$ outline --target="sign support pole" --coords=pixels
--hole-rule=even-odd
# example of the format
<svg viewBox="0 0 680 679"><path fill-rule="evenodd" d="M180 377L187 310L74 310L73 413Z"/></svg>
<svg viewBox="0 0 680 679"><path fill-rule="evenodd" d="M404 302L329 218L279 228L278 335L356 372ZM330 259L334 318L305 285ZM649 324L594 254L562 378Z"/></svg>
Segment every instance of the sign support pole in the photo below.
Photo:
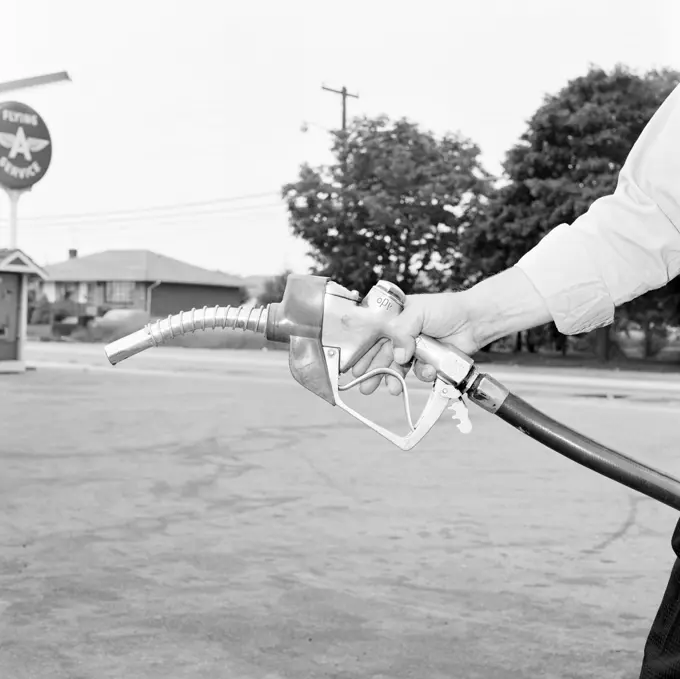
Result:
<svg viewBox="0 0 680 679"><path fill-rule="evenodd" d="M25 190L7 189L6 192L8 196L10 204L9 223L10 232L9 245L10 249L16 249L18 240L18 204L21 196Z"/></svg>

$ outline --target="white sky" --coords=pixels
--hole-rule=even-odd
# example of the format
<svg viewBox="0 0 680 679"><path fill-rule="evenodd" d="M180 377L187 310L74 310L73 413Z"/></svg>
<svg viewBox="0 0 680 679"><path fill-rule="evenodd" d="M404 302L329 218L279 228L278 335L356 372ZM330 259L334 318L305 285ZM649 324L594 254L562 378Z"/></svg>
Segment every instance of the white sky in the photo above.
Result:
<svg viewBox="0 0 680 679"><path fill-rule="evenodd" d="M340 126L340 97L321 90L322 84L359 93L360 100L349 99L349 114L405 116L438 133L459 130L480 144L487 169L498 173L504 152L515 142L545 93L552 93L593 64L610 69L618 61L640 70L666 66L680 69L680 0L440 0L347 0L325 4L318 0L272 0L246 3L229 0L118 0L110 4L93 0L1 0L2 34L0 81L68 69L74 82L4 95L35 107L47 121L53 140L53 162L45 178L21 199L18 245L41 263L62 261L73 246L83 254L113 248L146 248L199 265L243 275L277 273L285 267L306 271L305 246L290 236L285 209L278 196L282 184L295 180L300 163L327 161L329 140L323 129ZM183 208L135 213L139 209L254 195L269 195L199 208ZM6 245L8 201L0 195L0 245ZM88 219L51 217L127 210L127 214ZM313 124L306 135L299 130L304 120Z"/></svg>

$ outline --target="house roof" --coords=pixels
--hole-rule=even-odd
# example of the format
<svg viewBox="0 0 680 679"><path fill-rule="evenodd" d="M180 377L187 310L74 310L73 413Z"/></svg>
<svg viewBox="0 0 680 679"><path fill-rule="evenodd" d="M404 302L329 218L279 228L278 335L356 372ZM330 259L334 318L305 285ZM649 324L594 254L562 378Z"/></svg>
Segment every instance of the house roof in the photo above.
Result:
<svg viewBox="0 0 680 679"><path fill-rule="evenodd" d="M123 281L180 283L198 285L207 285L227 287L240 287L244 284L241 278L217 271L208 270L147 250L110 250L89 255L75 257L65 261L43 267L50 281L65 282Z"/></svg>
<svg viewBox="0 0 680 679"><path fill-rule="evenodd" d="M0 248L0 272L12 272L22 274L35 275L44 279L46 278L46 272L33 261L33 260L20 250L15 248L14 249Z"/></svg>

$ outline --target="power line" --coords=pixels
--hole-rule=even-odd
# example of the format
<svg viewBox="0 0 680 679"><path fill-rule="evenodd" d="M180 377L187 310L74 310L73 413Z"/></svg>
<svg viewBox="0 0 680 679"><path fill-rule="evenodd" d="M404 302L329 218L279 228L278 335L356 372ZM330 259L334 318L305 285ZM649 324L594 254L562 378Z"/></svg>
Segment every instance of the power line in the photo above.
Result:
<svg viewBox="0 0 680 679"><path fill-rule="evenodd" d="M26 217L22 218L22 223L30 222L45 221L76 220L94 218L106 218L111 216L124 215L138 215L161 211L174 211L186 208L191 208L230 203L250 199L276 196L280 198L280 193L270 192L265 193L253 194L224 198L200 201L132 209L96 212L49 215L39 215L32 217Z"/></svg>
<svg viewBox="0 0 680 679"><path fill-rule="evenodd" d="M50 228L62 226L79 225L99 225L109 225L128 222L145 222L170 218L181 218L192 219L207 215L227 215L255 210L262 208L284 207L284 202L266 203L236 207L207 207L203 210L196 210L189 212L183 212L177 211L169 213L105 215L95 218L44 222L31 224L32 227Z"/></svg>
<svg viewBox="0 0 680 679"><path fill-rule="evenodd" d="M180 222L184 224L190 220L194 222L193 228L201 226L202 218L221 218L228 220L235 216L239 217L286 208L282 203L275 203L252 206L246 206L224 210L217 209L207 210L201 212L146 216L142 215L126 215L104 219L49 223L28 224L29 233L45 233L49 231L61 231L69 229L77 229L84 231L96 232L102 227L113 228L117 230L132 228L139 230L144 230L172 222Z"/></svg>
<svg viewBox="0 0 680 679"><path fill-rule="evenodd" d="M269 205L228 214L210 213L199 219L192 215L172 215L143 222L128 220L124 222L91 222L69 223L29 225L26 233L40 234L44 236L50 232L61 233L73 230L83 233L97 234L106 230L114 233L131 229L144 233L163 230L167 224L180 224L193 230L203 228L217 228L221 225L232 228L235 219L245 219L260 214L271 214L274 209L281 209L280 205Z"/></svg>

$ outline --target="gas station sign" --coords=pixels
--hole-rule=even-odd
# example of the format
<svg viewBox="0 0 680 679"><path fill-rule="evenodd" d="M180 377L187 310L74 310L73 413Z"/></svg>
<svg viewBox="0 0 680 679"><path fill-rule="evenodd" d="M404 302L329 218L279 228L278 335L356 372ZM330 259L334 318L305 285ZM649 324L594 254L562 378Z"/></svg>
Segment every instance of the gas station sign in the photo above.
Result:
<svg viewBox="0 0 680 679"><path fill-rule="evenodd" d="M44 176L50 165L52 153L52 143L48 128L39 114L29 106L18 102L0 102L0 184L3 188L15 191L28 190Z"/></svg>

